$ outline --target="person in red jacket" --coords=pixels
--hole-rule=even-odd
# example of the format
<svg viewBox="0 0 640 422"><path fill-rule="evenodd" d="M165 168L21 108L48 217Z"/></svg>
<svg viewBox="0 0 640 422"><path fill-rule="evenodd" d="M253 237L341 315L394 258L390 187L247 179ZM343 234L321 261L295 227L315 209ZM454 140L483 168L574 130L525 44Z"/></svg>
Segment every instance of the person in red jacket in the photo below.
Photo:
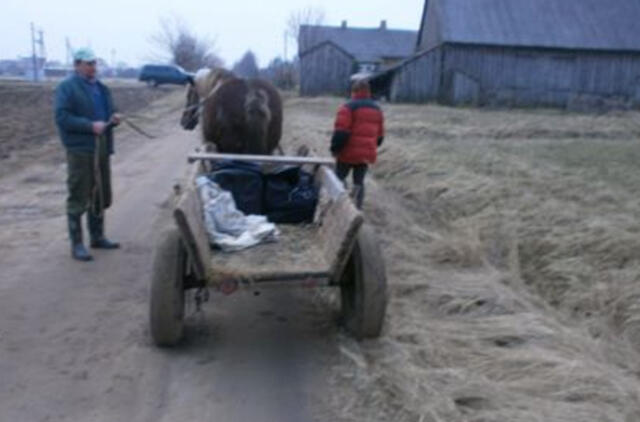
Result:
<svg viewBox="0 0 640 422"><path fill-rule="evenodd" d="M330 150L332 154L336 159L336 173L339 179L344 183L350 171L353 171L353 186L351 194L357 207L361 210L364 197L364 179L369 165L375 164L377 156L377 149L382 143L384 139L384 118L381 110L371 97L370 87L366 80L358 80L353 83L351 91L352 99L340 107L336 116Z"/></svg>

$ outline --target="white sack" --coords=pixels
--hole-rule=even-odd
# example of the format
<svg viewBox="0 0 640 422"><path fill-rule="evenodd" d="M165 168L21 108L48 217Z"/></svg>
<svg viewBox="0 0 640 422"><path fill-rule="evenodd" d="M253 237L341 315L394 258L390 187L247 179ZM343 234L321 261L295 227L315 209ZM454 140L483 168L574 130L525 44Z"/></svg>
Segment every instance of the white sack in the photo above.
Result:
<svg viewBox="0 0 640 422"><path fill-rule="evenodd" d="M241 250L261 243L278 241L279 232L275 224L269 222L265 216L257 215L246 215L237 209L233 198L230 192L221 189L219 185L204 176L200 176L195 180L203 207L205 225L210 243L218 246L224 251L228 252Z"/></svg>

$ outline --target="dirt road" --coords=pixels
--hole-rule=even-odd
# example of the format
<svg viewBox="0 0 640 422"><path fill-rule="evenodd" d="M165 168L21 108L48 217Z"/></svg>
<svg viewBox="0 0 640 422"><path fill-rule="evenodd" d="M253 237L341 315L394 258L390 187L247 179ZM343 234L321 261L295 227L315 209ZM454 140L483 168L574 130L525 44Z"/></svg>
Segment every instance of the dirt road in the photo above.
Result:
<svg viewBox="0 0 640 422"><path fill-rule="evenodd" d="M174 350L162 352L150 343L147 320L148 286L150 261L156 233L167 224L166 213L173 184L179 181L185 170L185 154L197 144L197 136L179 130L174 118L155 130L163 135L154 141L141 142L128 132L118 138L121 149L114 162L115 205L107 216L108 234L124 244L120 251L94 251L95 262L84 264L70 260L62 207L64 198L63 169L38 166L26 169L2 182L3 223L0 294L0 421L153 421L200 420L239 421L304 421L313 419L309 398L323 391L322 367L335 334L331 313L314 312L313 296L291 292L240 293L230 297L214 297L203 313L189 317L188 343ZM127 140L139 145L126 147Z"/></svg>

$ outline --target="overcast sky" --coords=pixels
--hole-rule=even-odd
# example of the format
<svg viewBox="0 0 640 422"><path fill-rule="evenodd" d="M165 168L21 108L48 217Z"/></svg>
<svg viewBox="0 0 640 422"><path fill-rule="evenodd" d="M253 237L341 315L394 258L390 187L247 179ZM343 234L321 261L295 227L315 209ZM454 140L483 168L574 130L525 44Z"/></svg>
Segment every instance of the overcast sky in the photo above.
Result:
<svg viewBox="0 0 640 422"><path fill-rule="evenodd" d="M37 28L43 30L48 60L64 61L66 56L65 37L69 38L74 49L87 44L94 48L97 55L111 62L114 51L116 61L124 61L131 65L138 65L153 59L154 46L148 41L152 34L158 32L160 19L177 15L186 22L196 35L215 38L218 52L227 65L232 65L248 49L254 51L262 67L273 58L284 54L284 32L287 19L291 12L308 6L321 7L325 13L325 25L338 25L346 19L349 26L376 27L385 18L390 29L418 29L424 0L328 0L313 3L291 0L254 1L232 0L127 0L46 0L2 0L0 7L0 59L31 55L30 22L34 22ZM288 56L292 56L294 44L289 41Z"/></svg>

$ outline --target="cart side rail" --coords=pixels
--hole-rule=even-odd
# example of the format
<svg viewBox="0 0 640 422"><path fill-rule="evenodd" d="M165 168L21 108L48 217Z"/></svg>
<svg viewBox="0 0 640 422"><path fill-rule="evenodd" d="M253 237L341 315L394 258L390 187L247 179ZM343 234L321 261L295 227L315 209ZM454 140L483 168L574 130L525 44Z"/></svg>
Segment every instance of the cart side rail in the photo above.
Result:
<svg viewBox="0 0 640 422"><path fill-rule="evenodd" d="M208 278L208 274L210 266L211 254L208 237L204 223L204 218L202 206L195 186L193 182L196 176L201 170L201 163L193 163L192 172L188 185L178 201L174 213L174 218L179 229L190 259L194 273L199 281L206 281Z"/></svg>
<svg viewBox="0 0 640 422"><path fill-rule="evenodd" d="M332 170L322 165L316 173L317 184L321 187L321 195L326 195L328 202L325 206L320 200L321 215L320 238L323 242L324 257L329 266L330 284L338 284L356 240L357 234L364 220L362 213L354 206L343 185Z"/></svg>
<svg viewBox="0 0 640 422"><path fill-rule="evenodd" d="M215 153L195 152L188 155L188 162L192 163L196 161L208 161L210 162L231 160L238 161L259 163L278 164L305 165L321 165L334 167L336 161L332 158L326 157L302 156L288 156L266 155L232 154L224 153Z"/></svg>

